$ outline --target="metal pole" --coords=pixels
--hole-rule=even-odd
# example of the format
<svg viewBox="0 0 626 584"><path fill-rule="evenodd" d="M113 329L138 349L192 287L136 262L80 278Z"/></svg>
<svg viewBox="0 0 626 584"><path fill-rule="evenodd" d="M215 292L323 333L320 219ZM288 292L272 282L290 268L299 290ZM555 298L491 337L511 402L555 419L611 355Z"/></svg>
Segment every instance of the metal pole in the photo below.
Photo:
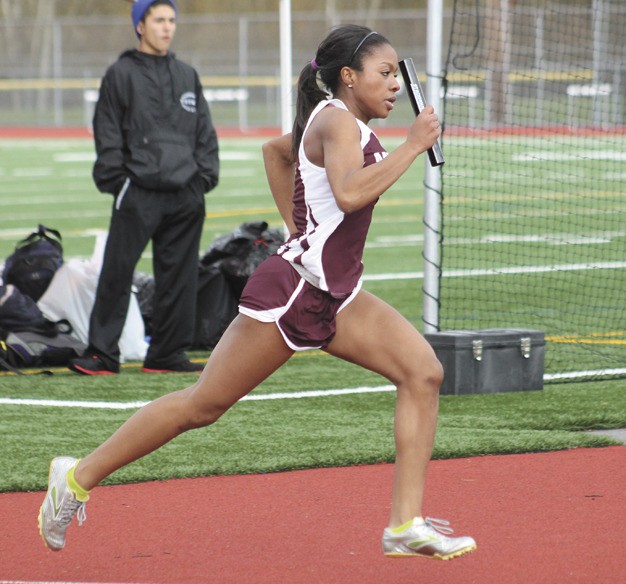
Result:
<svg viewBox="0 0 626 584"><path fill-rule="evenodd" d="M592 5L593 41L593 84L597 87L603 82L603 70L608 60L606 57L604 47L607 43L605 11L605 5L604 0L593 0ZM600 100L604 98L596 91L592 98L593 102L593 125L599 128L603 126L603 114Z"/></svg>
<svg viewBox="0 0 626 584"><path fill-rule="evenodd" d="M281 126L283 135L291 130L293 118L292 111L292 49L291 26L291 4L290 0L280 0L280 57L281 113Z"/></svg>
<svg viewBox="0 0 626 584"><path fill-rule="evenodd" d="M545 34L545 7L534 8L535 14L535 28L536 32L535 43L535 50L534 67L538 73L537 88L537 97L536 106L538 126L543 126L544 117L545 83L544 69L545 70L544 40Z"/></svg>
<svg viewBox="0 0 626 584"><path fill-rule="evenodd" d="M63 75L62 40L62 33L60 23L55 19L52 24L52 61L54 85L53 93L54 115L54 125L58 127L63 126L63 91L59 83Z"/></svg>
<svg viewBox="0 0 626 584"><path fill-rule="evenodd" d="M501 23L500 27L501 33L503 57L503 81L504 119L507 124L513 124L513 103L514 95L508 79L509 78L511 55L510 28L511 15L509 0L501 0L501 7L500 11Z"/></svg>
<svg viewBox="0 0 626 584"><path fill-rule="evenodd" d="M239 17L239 67L240 87L248 92L247 82L248 74L248 58L249 36L248 17ZM238 101L239 124L239 129L244 132L248 130L248 114L247 109L248 99L243 99Z"/></svg>
<svg viewBox="0 0 626 584"><path fill-rule="evenodd" d="M439 330L439 281L441 269L440 260L440 239L441 221L440 210L441 166L432 167L426 157L425 162L424 201L424 247L423 251L424 265L423 296L423 333L435 332ZM436 111L441 115L442 109L441 89L442 85L442 58L443 0L429 0L428 5L427 28L427 49L426 94L427 102L435 107Z"/></svg>

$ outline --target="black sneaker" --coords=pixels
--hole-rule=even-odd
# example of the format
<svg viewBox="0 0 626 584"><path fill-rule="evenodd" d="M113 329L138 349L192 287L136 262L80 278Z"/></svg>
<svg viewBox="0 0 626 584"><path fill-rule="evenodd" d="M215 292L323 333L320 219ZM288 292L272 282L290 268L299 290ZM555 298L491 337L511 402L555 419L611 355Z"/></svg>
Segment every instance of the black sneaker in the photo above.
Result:
<svg viewBox="0 0 626 584"><path fill-rule="evenodd" d="M77 373L84 375L104 375L119 374L119 367L112 369L108 368L102 359L97 355L88 355L72 359L71 359L68 365L69 369Z"/></svg>
<svg viewBox="0 0 626 584"><path fill-rule="evenodd" d="M141 371L145 373L198 373L204 370L204 364L200 363L194 363L189 360L187 360L168 366L160 366L157 364L145 363Z"/></svg>

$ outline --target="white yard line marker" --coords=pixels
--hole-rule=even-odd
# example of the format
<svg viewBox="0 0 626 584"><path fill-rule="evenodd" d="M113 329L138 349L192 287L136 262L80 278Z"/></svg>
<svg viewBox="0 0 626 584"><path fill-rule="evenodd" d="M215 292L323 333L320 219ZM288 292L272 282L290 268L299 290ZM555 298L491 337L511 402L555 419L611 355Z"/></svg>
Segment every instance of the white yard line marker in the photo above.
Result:
<svg viewBox="0 0 626 584"><path fill-rule="evenodd" d="M394 385L373 386L366 386L351 388L316 390L311 390L296 392L281 392L265 394L253 394L243 397L241 401L263 401L285 399L297 399L340 396L359 394L381 393L392 392L396 389ZM118 410L137 409L149 403L144 401L124 402L89 401L67 400L9 398L0 398L0 405L12 405L49 407L82 408ZM614 369L592 370L554 374L544 374L544 380L549 381L581 378L591 376L598 376L621 375L626 374L626 368L618 368Z"/></svg>
<svg viewBox="0 0 626 584"><path fill-rule="evenodd" d="M507 267L483 269L469 269L445 270L443 274L443 278L455 277L503 275L504 274L517 274L540 273L570 271L580 271L596 269L621 269L626 268L626 262L598 262L594 263L572 264L560 264L548 266L529 266ZM403 273L389 273L364 275L363 280L368 281L419 279L423 278L423 272L407 272Z"/></svg>
<svg viewBox="0 0 626 584"><path fill-rule="evenodd" d="M92 401L37 399L11 398L0 398L0 405L17 405L51 407L105 409L116 410L137 409L150 402L116 402ZM287 392L264 394L253 394L243 397L241 401L262 401L282 399L296 399L347 395L354 394L377 393L395 391L395 386L390 386L346 388L342 389L315 390L296 392Z"/></svg>

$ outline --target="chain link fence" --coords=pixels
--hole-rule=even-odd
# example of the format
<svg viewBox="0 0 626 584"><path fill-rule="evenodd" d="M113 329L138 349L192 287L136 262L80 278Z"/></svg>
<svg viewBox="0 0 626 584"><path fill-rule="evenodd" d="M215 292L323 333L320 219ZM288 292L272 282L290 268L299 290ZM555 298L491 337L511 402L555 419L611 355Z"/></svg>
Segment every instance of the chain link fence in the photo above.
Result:
<svg viewBox="0 0 626 584"><path fill-rule="evenodd" d="M56 126L88 124L94 97L103 73L122 51L137 45L130 18L108 17L65 18L43 23L31 19L8 23L0 21L0 38L4 39L6 47L0 66L0 125ZM209 92L213 114L219 125L247 127L280 126L280 77L279 14L179 15L177 33L172 48L178 57L196 68ZM389 38L401 56L412 56L416 63L426 63L426 11L387 11L373 22L363 13L340 13L336 22L349 22L368 25ZM294 77L313 56L318 44L332 26L324 12L292 14L293 64Z"/></svg>

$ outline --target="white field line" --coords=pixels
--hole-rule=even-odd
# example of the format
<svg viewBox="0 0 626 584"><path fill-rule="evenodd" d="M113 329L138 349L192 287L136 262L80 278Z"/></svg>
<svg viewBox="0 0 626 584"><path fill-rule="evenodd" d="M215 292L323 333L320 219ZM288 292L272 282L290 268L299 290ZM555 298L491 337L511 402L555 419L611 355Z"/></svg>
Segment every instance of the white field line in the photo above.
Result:
<svg viewBox="0 0 626 584"><path fill-rule="evenodd" d="M58 176L58 168L50 166L34 167L30 166L28 167L18 167L13 170L10 176L14 178L23 178L46 177ZM96 160L95 152L68 152L55 154L53 158L56 163L92 163ZM245 162L262 160L261 154L254 152L233 151L220 153L220 158L222 161Z"/></svg>
<svg viewBox="0 0 626 584"><path fill-rule="evenodd" d="M77 151L75 152L63 152L55 154L53 158L55 162L65 163L86 162L95 162L96 158L95 152L89 151ZM220 160L237 161L254 161L252 160L262 161L262 156L260 148L258 152L248 151L226 151L220 152Z"/></svg>
<svg viewBox="0 0 626 584"><path fill-rule="evenodd" d="M484 269L445 270L443 274L443 278L469 277L540 273L571 271L622 269L626 268L626 261L622 262L607 262L576 264L564 264L548 266L529 266L507 267ZM383 273L379 274L366 274L362 277L364 282L380 281L419 280L424 278L424 273L420 271L418 272ZM152 259L151 251L147 251L142 254L142 259ZM87 256L77 256L75 259L88 260Z"/></svg>
<svg viewBox="0 0 626 584"><path fill-rule="evenodd" d="M614 262L602 262L571 264L559 264L543 266L525 266L467 269L445 270L441 276L445 278L468 277L475 277L501 275L542 273L572 271L622 269L626 268L626 261L618 261ZM363 274L363 281L367 282L378 281L419 280L423 279L425 274L421 271L415 272L386 273L376 274ZM17 236L18 230L21 237L27 230L4 229L0 231L0 239L12 239ZM73 232L72 236L83 237L93 237L100 231L91 229L80 232ZM150 249L141 254L143 259L151 259L152 255ZM387 240L381 246L375 245L365 247L389 247L393 245ZM622 237L624 232L613 232L607 237ZM488 236L481 238L481 242L490 241ZM498 241L497 236L492 236L494 241ZM89 259L84 256L76 259ZM399 242L398 247L404 244Z"/></svg>
<svg viewBox="0 0 626 584"><path fill-rule="evenodd" d="M488 234L475 238L446 238L445 243L450 245L468 245L502 243L544 243L550 245L610 243L613 239L626 237L626 230L618 230L616 231L606 231L590 232L583 235L579 233L550 233L526 235L496 234ZM404 236L381 236L374 238L371 242L367 242L366 247L371 248L401 247L422 245L424 238L424 234L412 234Z"/></svg>
<svg viewBox="0 0 626 584"><path fill-rule="evenodd" d="M107 410L120 410L137 409L149 403L144 401L124 402L89 401L67 400L8 398L0 398L0 405L9 405L51 407L100 409ZM318 390L312 390L296 392L283 392L264 394L250 394L244 397L239 401L263 401L287 399L306 399L310 398L343 396L348 395L393 392L396 388L392 385L369 387L365 386L352 388ZM592 370L554 374L544 374L544 380L574 379L592 376L600 377L626 374L626 368L617 369Z"/></svg>
<svg viewBox="0 0 626 584"><path fill-rule="evenodd" d="M115 402L93 401L34 399L12 398L0 398L0 405L14 405L77 408L84 408L117 410L136 409L145 405L150 402ZM340 389L315 390L296 392L286 392L254 395L250 394L243 397L241 401L263 401L285 399L296 399L337 396L356 394L377 393L395 391L394 385L375 387L363 387Z"/></svg>
<svg viewBox="0 0 626 584"><path fill-rule="evenodd" d="M484 269L444 270L443 275L444 278L455 277L468 277L502 275L555 272L568 271L579 271L597 269L621 269L626 268L626 261L620 262L604 262L573 264L560 264L548 266L527 266L507 267ZM363 281L403 280L401 279L422 279L424 276L423 272L407 272L403 273L394 273L372 274L363 276Z"/></svg>
<svg viewBox="0 0 626 584"><path fill-rule="evenodd" d="M492 244L501 243L542 243L554 245L570 244L574 243L585 244L610 243L614 239L626 237L626 230L616 230L614 231L604 231L590 232L583 235L579 233L549 233L526 235L517 235L493 233L473 238L446 238L446 244L461 245ZM379 236L367 241L366 248L378 248L414 246L422 245L424 238L423 234L417 233L403 236ZM8 228L0 229L0 240L12 240L18 237L22 237L28 230L32 230L32 226L28 227ZM71 237L92 237L107 230L102 229L92 229L77 229L71 230L65 234ZM234 196L254 196L253 191L242 191ZM36 199L40 203L44 203L44 198ZM0 199L0 207L4 204Z"/></svg>
<svg viewBox="0 0 626 584"><path fill-rule="evenodd" d="M511 157L514 162L519 162L574 161L579 162L589 160L599 160L622 161L626 161L626 153L621 151L604 150L595 152L586 151L578 153L557 152L551 151L538 151L521 154L515 154Z"/></svg>
<svg viewBox="0 0 626 584"><path fill-rule="evenodd" d="M613 368L615 369L593 370L586 370L574 372L569 372L554 374L544 374L543 379L546 381L571 380L572 379L584 378L592 376L602 377L603 376L613 376L626 374L626 368Z"/></svg>

